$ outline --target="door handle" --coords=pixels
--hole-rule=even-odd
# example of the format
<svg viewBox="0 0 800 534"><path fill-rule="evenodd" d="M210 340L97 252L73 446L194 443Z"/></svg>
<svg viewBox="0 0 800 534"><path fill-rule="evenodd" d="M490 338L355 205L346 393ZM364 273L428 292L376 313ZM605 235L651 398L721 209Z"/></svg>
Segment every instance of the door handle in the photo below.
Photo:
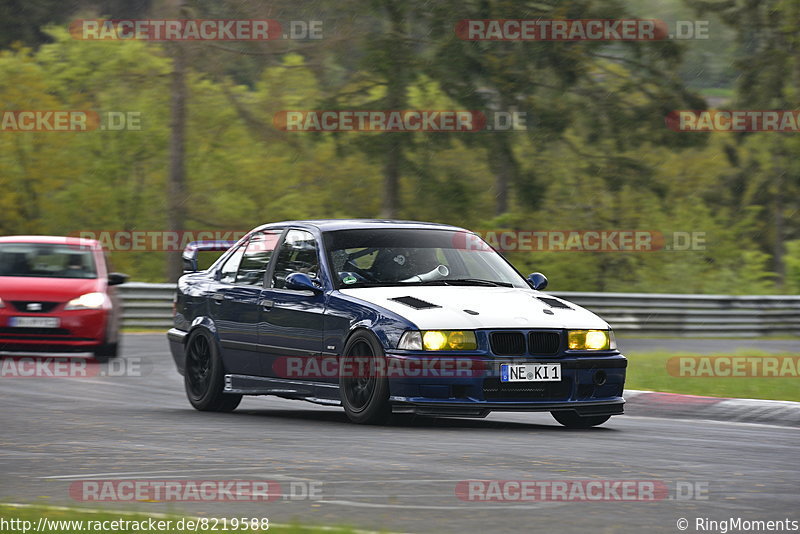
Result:
<svg viewBox="0 0 800 534"><path fill-rule="evenodd" d="M222 302L224 298L224 294L222 293L215 293L212 297L213 300L218 304L222 303Z"/></svg>
<svg viewBox="0 0 800 534"><path fill-rule="evenodd" d="M269 299L263 299L260 301L260 305L267 311L271 309L274 305L274 301Z"/></svg>

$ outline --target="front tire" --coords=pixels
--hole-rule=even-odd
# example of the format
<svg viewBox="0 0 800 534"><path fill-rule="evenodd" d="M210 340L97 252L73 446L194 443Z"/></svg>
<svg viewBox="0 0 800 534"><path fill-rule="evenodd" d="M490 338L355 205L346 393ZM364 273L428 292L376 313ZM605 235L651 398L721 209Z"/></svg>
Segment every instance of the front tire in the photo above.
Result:
<svg viewBox="0 0 800 534"><path fill-rule="evenodd" d="M224 383L224 368L216 341L212 335L204 330L197 330L190 335L186 345L186 355L184 380L187 397L194 408L200 411L231 412L241 403L242 395L223 393Z"/></svg>
<svg viewBox="0 0 800 534"><path fill-rule="evenodd" d="M352 335L346 344L340 363L340 397L347 417L353 422L359 424L385 424L391 419L391 406L388 399L389 395L388 379L378 370L386 368L382 365L384 357L383 348L374 335L367 331L359 331ZM365 366L365 361L370 363Z"/></svg>
<svg viewBox="0 0 800 534"><path fill-rule="evenodd" d="M568 428L575 428L584 429L600 425L606 422L611 416L609 415L581 416L574 411L553 411L551 414L557 422Z"/></svg>

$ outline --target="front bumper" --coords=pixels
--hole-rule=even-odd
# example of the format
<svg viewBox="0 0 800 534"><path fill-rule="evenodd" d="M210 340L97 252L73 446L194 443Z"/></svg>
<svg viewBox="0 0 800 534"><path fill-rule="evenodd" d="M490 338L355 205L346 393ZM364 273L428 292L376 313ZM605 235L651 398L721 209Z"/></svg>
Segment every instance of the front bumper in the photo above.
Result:
<svg viewBox="0 0 800 534"><path fill-rule="evenodd" d="M485 417L493 411L520 412L576 411L580 416L620 415L624 413L623 407L625 402L622 396L615 400L602 400L586 402L491 402L472 400L468 402L450 401L424 401L417 399L406 399L390 397L393 413L411 413L419 415L465 417Z"/></svg>
<svg viewBox="0 0 800 534"><path fill-rule="evenodd" d="M511 358L468 356L474 364L471 371L461 376L438 376L395 378L389 379L390 397L394 412L427 415L452 415L482 417L493 411L547 411L574 410L580 415L615 415L623 413L623 392L627 363L627 358L617 353L603 356L571 356L555 358ZM501 382L499 369L502 363L560 363L562 379L557 382ZM405 354L387 354L387 359L398 359L407 364L409 358L416 358Z"/></svg>
<svg viewBox="0 0 800 534"><path fill-rule="evenodd" d="M167 335L170 351L176 365L177 369L182 376L184 374L185 360L185 343L188 332L175 328L168 329Z"/></svg>
<svg viewBox="0 0 800 534"><path fill-rule="evenodd" d="M0 351L17 352L84 352L93 350L105 342L109 315L108 310L74 310L63 312L43 314L33 314L16 312L5 309L0 314ZM10 317L57 317L60 325L56 328L36 328L14 327L9 325Z"/></svg>

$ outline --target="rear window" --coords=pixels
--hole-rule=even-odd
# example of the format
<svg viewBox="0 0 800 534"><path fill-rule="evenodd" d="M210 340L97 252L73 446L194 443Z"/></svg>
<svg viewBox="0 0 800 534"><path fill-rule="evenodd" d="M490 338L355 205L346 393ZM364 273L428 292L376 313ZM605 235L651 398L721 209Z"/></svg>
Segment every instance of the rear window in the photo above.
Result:
<svg viewBox="0 0 800 534"><path fill-rule="evenodd" d="M0 243L0 276L64 278L71 278L90 279L97 278L97 271L93 251L85 247L62 244L9 243Z"/></svg>

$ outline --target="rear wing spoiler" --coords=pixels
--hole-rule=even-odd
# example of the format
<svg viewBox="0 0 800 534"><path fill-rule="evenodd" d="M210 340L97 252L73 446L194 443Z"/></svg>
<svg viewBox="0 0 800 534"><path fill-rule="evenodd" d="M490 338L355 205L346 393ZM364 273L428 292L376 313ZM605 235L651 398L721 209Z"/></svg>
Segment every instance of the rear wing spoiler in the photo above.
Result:
<svg viewBox="0 0 800 534"><path fill-rule="evenodd" d="M224 252L231 248L238 241L224 240L211 240L207 241L197 241L188 243L182 252L183 266L184 273L198 271L198 266L197 261L198 253L202 251L219 251Z"/></svg>

